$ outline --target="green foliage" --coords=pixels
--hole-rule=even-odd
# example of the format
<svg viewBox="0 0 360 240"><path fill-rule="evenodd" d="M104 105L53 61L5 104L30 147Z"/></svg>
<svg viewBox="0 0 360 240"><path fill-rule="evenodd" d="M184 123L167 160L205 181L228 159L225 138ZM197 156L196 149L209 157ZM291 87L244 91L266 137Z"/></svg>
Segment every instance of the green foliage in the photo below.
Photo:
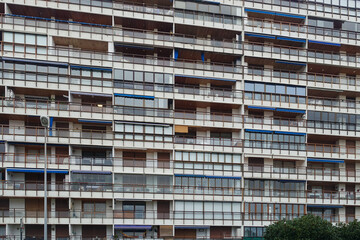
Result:
<svg viewBox="0 0 360 240"><path fill-rule="evenodd" d="M338 228L320 217L309 214L297 219L291 220L282 220L275 223L271 225L266 228L265 237L264 235L265 240L341 240Z"/></svg>
<svg viewBox="0 0 360 240"><path fill-rule="evenodd" d="M359 240L360 238L360 222L356 220L354 220L354 221L347 224L342 224L338 225L337 230L338 230L338 234L341 240Z"/></svg>

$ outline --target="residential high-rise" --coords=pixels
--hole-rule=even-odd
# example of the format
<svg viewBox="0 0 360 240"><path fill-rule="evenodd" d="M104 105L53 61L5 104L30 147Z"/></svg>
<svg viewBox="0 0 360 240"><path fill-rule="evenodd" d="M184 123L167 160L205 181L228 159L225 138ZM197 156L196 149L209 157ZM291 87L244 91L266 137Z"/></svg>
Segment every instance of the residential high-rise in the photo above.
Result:
<svg viewBox="0 0 360 240"><path fill-rule="evenodd" d="M13 239L44 238L44 142L47 138L48 239L115 239L120 238L185 239L241 239L261 239L265 226L280 219L292 219L311 213L333 222L348 222L360 217L360 163L357 156L360 150L360 2L353 0L218 0L214 1L184 0L137 0L133 1L109 0L0 0L1 51L0 106L0 236ZM48 132L41 125L39 116L49 116Z"/></svg>

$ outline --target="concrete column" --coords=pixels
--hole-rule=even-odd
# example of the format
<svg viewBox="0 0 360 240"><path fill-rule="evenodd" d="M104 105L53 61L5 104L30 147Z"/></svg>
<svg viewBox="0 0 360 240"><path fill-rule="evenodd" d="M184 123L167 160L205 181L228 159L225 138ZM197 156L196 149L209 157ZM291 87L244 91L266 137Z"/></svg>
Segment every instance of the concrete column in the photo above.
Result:
<svg viewBox="0 0 360 240"><path fill-rule="evenodd" d="M340 102L340 107L342 107L346 108L347 107L346 96L342 95L339 95L338 98Z"/></svg>
<svg viewBox="0 0 360 240"><path fill-rule="evenodd" d="M56 147L52 146L51 145L49 153L48 152L49 156L51 165L52 164L56 163L57 159L55 158L57 157L56 154ZM54 125L53 128L55 127Z"/></svg>
<svg viewBox="0 0 360 240"><path fill-rule="evenodd" d="M200 82L199 86L200 90L200 94L205 95L207 95L210 89L209 89L211 85L210 83L202 84Z"/></svg>
<svg viewBox="0 0 360 240"><path fill-rule="evenodd" d="M157 165L157 152L147 152L146 155L146 159L150 161L146 161L146 167L149 168L155 168Z"/></svg>
<svg viewBox="0 0 360 240"><path fill-rule="evenodd" d="M356 206L355 207L355 219L359 219L360 217L360 207Z"/></svg>
<svg viewBox="0 0 360 240"><path fill-rule="evenodd" d="M272 111L264 111L264 124L269 125L271 125L273 122L273 115L274 115Z"/></svg>
<svg viewBox="0 0 360 240"><path fill-rule="evenodd" d="M7 3L5 5L5 10L4 8L5 14L12 14L12 13Z"/></svg>
<svg viewBox="0 0 360 240"><path fill-rule="evenodd" d="M208 112L208 109L207 108L203 108L197 107L196 110L196 119L199 120L205 120Z"/></svg>
<svg viewBox="0 0 360 240"><path fill-rule="evenodd" d="M346 140L342 139L341 139L337 141L337 146L338 144L340 148L340 152L344 154L346 154Z"/></svg>
<svg viewBox="0 0 360 240"><path fill-rule="evenodd" d="M50 201L50 217L55 218L56 216L56 202L55 198L51 198Z"/></svg>
<svg viewBox="0 0 360 240"><path fill-rule="evenodd" d="M270 172L271 169L273 169L273 159L271 158L264 158L264 172Z"/></svg>
<svg viewBox="0 0 360 240"><path fill-rule="evenodd" d="M355 105L356 109L360 109L360 97L356 97L355 100Z"/></svg>
<svg viewBox="0 0 360 240"><path fill-rule="evenodd" d="M345 207L337 209L339 210L338 214L340 223L341 222L346 222L346 208Z"/></svg>
<svg viewBox="0 0 360 240"><path fill-rule="evenodd" d="M339 183L338 186L338 190L340 198L346 198L346 187L345 183Z"/></svg>
<svg viewBox="0 0 360 240"><path fill-rule="evenodd" d="M55 191L56 189L56 177L55 173L51 173L51 189L49 190Z"/></svg>
<svg viewBox="0 0 360 240"><path fill-rule="evenodd" d="M264 76L268 76L268 77L272 76L273 66L274 65L264 65Z"/></svg>
<svg viewBox="0 0 360 240"><path fill-rule="evenodd" d="M238 123L242 121L241 111L241 107L237 108L233 108L232 111L232 115L233 121Z"/></svg>
<svg viewBox="0 0 360 240"><path fill-rule="evenodd" d="M56 225L51 225L51 239L56 239Z"/></svg>

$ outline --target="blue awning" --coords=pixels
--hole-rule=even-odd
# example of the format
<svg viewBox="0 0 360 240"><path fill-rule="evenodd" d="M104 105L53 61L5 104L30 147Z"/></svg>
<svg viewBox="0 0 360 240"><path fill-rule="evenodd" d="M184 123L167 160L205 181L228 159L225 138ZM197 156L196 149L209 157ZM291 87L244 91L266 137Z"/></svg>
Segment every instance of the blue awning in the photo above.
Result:
<svg viewBox="0 0 360 240"><path fill-rule="evenodd" d="M206 176L204 175L198 175L184 174L174 174L175 177L194 177L203 178Z"/></svg>
<svg viewBox="0 0 360 240"><path fill-rule="evenodd" d="M19 62L32 64L41 65L46 65L62 67L68 67L68 64L66 63L57 62L43 61L36 60L24 59L12 58L2 57L2 60L5 61Z"/></svg>
<svg viewBox="0 0 360 240"><path fill-rule="evenodd" d="M342 44L333 43L325 42L310 40L308 40L309 43L313 43L327 45L337 46L340 47L341 45Z"/></svg>
<svg viewBox="0 0 360 240"><path fill-rule="evenodd" d="M250 12L266 14L273 15L281 16L286 17L292 18L305 19L306 17L304 16L289 14L275 12L259 10L245 8L245 12Z"/></svg>
<svg viewBox="0 0 360 240"><path fill-rule="evenodd" d="M112 121L100 121L96 120L84 119L79 119L78 122L89 123L93 123L108 124L112 124Z"/></svg>
<svg viewBox="0 0 360 240"><path fill-rule="evenodd" d="M137 95L125 94L121 94L115 93L114 96L121 97L135 98L146 99L150 99L152 100L156 98L153 96Z"/></svg>
<svg viewBox="0 0 360 240"><path fill-rule="evenodd" d="M343 206L335 205L307 205L307 207L312 208L343 208Z"/></svg>
<svg viewBox="0 0 360 240"><path fill-rule="evenodd" d="M202 226L196 226L193 225L189 226L175 226L175 229L209 229L210 227L211 226L206 226L200 225Z"/></svg>
<svg viewBox="0 0 360 240"><path fill-rule="evenodd" d="M75 65L71 65L69 66L73 69L81 69L92 70L101 71L105 71L112 72L112 69L106 68L101 68L93 67L85 66Z"/></svg>
<svg viewBox="0 0 360 240"><path fill-rule="evenodd" d="M307 161L310 162L314 162L329 163L344 163L344 160L338 159L321 159L307 158Z"/></svg>
<svg viewBox="0 0 360 240"><path fill-rule="evenodd" d="M174 60L176 61L178 58L178 49L175 49L174 52Z"/></svg>
<svg viewBox="0 0 360 240"><path fill-rule="evenodd" d="M52 133L53 122L53 119L55 118L51 117L48 119L50 120L49 129L49 136L52 136L53 131Z"/></svg>
<svg viewBox="0 0 360 240"><path fill-rule="evenodd" d="M304 39L291 38L287 37L279 37L279 36L275 38L278 40L290 41L297 42L306 43L306 40Z"/></svg>
<svg viewBox="0 0 360 240"><path fill-rule="evenodd" d="M236 80L230 79L215 78L207 77L189 76L191 75L175 75L175 77L183 77L190 78L201 79L208 80L221 81L225 81L236 82Z"/></svg>
<svg viewBox="0 0 360 240"><path fill-rule="evenodd" d="M114 225L114 229L141 229L148 230L152 228L152 225Z"/></svg>
<svg viewBox="0 0 360 240"><path fill-rule="evenodd" d="M110 175L113 173L109 171L103 171L105 172L99 171L71 171L72 173L83 174L97 174Z"/></svg>
<svg viewBox="0 0 360 240"><path fill-rule="evenodd" d="M266 110L275 111L276 109L277 108L264 107L252 106L248 106L248 109L255 109Z"/></svg>
<svg viewBox="0 0 360 240"><path fill-rule="evenodd" d="M241 179L241 177L227 176L206 176L204 177L209 178L224 179Z"/></svg>
<svg viewBox="0 0 360 240"><path fill-rule="evenodd" d="M288 132L276 131L275 131L273 132L276 134L280 134L291 135L295 135L304 136L307 134L305 133Z"/></svg>
<svg viewBox="0 0 360 240"><path fill-rule="evenodd" d="M11 169L7 169L8 172L13 172L30 173L44 173L44 169L30 169L24 168L26 169L17 168L13 168ZM54 173L67 174L70 172L67 170L59 170L47 169L47 173Z"/></svg>
<svg viewBox="0 0 360 240"><path fill-rule="evenodd" d="M245 36L254 37L265 38L270 39L274 39L277 37L268 35L257 34L249 33L245 33Z"/></svg>
<svg viewBox="0 0 360 240"><path fill-rule="evenodd" d="M250 132L261 133L273 133L273 131L265 130L261 130L249 129L245 129L246 132Z"/></svg>
<svg viewBox="0 0 360 240"><path fill-rule="evenodd" d="M275 63L288 64L293 65L306 66L306 64L305 63L293 62L286 61L276 60Z"/></svg>
<svg viewBox="0 0 360 240"><path fill-rule="evenodd" d="M304 110L300 110L288 109L280 108L276 108L276 111L283 112L298 113L306 114L305 113L307 112Z"/></svg>

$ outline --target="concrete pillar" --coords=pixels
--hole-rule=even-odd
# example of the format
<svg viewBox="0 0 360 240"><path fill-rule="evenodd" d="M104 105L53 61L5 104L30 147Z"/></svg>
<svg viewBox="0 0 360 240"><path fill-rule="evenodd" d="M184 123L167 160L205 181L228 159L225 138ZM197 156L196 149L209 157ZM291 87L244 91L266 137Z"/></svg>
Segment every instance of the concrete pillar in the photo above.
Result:
<svg viewBox="0 0 360 240"><path fill-rule="evenodd" d="M273 75L273 74L272 72L274 67L272 66L274 65L264 65L264 76L268 76L269 77Z"/></svg>
<svg viewBox="0 0 360 240"><path fill-rule="evenodd" d="M346 108L347 107L346 96L342 95L339 95L338 98L340 102L340 107L342 107Z"/></svg>
<svg viewBox="0 0 360 240"><path fill-rule="evenodd" d="M339 145L340 149L340 153L345 154L346 154L346 140L342 139L341 139L337 141L337 145Z"/></svg>
<svg viewBox="0 0 360 240"><path fill-rule="evenodd" d="M273 115L274 115L272 111L264 111L264 124L267 125L271 125L273 122Z"/></svg>
<svg viewBox="0 0 360 240"><path fill-rule="evenodd" d="M199 120L206 120L208 115L208 108L203 108L197 107L196 110L196 119Z"/></svg>
<svg viewBox="0 0 360 240"><path fill-rule="evenodd" d="M346 197L346 187L345 183L339 183L338 185L338 189L339 195L341 199L345 199Z"/></svg>
<svg viewBox="0 0 360 240"><path fill-rule="evenodd" d="M146 163L146 167L149 168L155 168L157 165L157 152L147 152L146 155L146 159L147 159Z"/></svg>
<svg viewBox="0 0 360 240"><path fill-rule="evenodd" d="M356 109L360 109L360 97L356 97L355 100L355 107Z"/></svg>
<svg viewBox="0 0 360 240"><path fill-rule="evenodd" d="M55 198L51 198L50 201L50 217L55 218L56 216L56 200Z"/></svg>
<svg viewBox="0 0 360 240"><path fill-rule="evenodd" d="M241 111L241 107L237 108L233 108L232 111L232 116L233 122L240 123L242 120Z"/></svg>
<svg viewBox="0 0 360 240"><path fill-rule="evenodd" d="M264 158L264 172L270 172L271 169L273 169L273 159L271 158Z"/></svg>
<svg viewBox="0 0 360 240"><path fill-rule="evenodd" d="M51 174L51 186L50 190L55 191L56 189L56 177L55 173L51 173L50 176Z"/></svg>
<svg viewBox="0 0 360 240"><path fill-rule="evenodd" d="M347 208L343 207L338 209L339 210L338 214L340 223L341 222L346 222L346 209Z"/></svg>
<svg viewBox="0 0 360 240"><path fill-rule="evenodd" d="M359 219L360 217L360 207L359 206L355 206L355 219Z"/></svg>
<svg viewBox="0 0 360 240"><path fill-rule="evenodd" d="M7 3L5 5L5 10L4 8L5 14L12 14L12 13Z"/></svg>
<svg viewBox="0 0 360 240"><path fill-rule="evenodd" d="M51 239L56 239L56 225L51 225Z"/></svg>

